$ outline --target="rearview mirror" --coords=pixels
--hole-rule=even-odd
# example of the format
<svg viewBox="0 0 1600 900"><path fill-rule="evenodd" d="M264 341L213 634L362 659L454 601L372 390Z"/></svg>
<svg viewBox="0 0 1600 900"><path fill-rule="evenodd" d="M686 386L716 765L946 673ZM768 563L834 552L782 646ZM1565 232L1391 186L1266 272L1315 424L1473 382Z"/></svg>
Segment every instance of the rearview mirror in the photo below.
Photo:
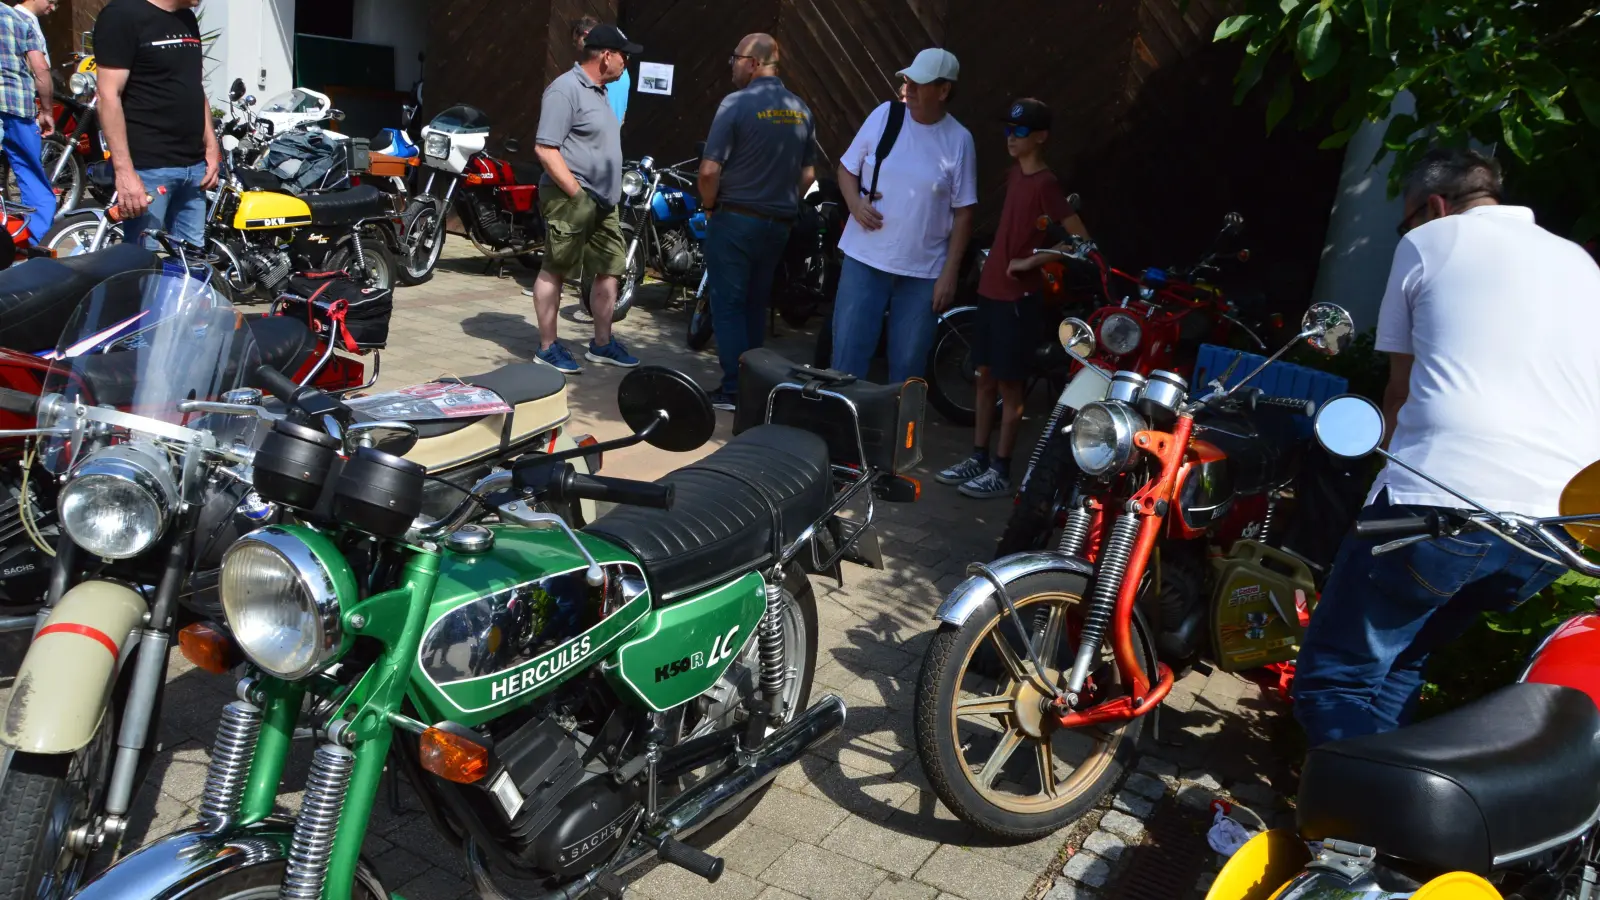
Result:
<svg viewBox="0 0 1600 900"><path fill-rule="evenodd" d="M253 107L258 103L257 98L253 95L247 95L244 99L244 104L248 107Z"/></svg>
<svg viewBox="0 0 1600 900"><path fill-rule="evenodd" d="M1341 307L1330 303L1317 303L1310 307L1303 318L1301 334L1313 348L1327 355L1336 355L1348 346L1354 331L1354 323L1350 314Z"/></svg>
<svg viewBox="0 0 1600 900"><path fill-rule="evenodd" d="M327 118L335 122L342 122L346 117L346 113L342 110L336 108L328 110Z"/></svg>
<svg viewBox="0 0 1600 900"><path fill-rule="evenodd" d="M1081 198L1079 194L1075 192L1070 194L1066 198L1067 202L1075 212L1081 212Z"/></svg>
<svg viewBox="0 0 1600 900"><path fill-rule="evenodd" d="M654 447L672 452L685 452L699 448L711 439L716 423L715 413L708 396L695 382L682 373L660 366L643 366L633 370L623 378L618 390L618 410L625 423Z"/></svg>
<svg viewBox="0 0 1600 900"><path fill-rule="evenodd" d="M1381 445L1384 434L1384 418L1375 404L1363 397L1348 394L1336 397L1326 402L1318 412L1314 421L1314 433L1320 445L1331 455L1348 459L1358 459L1373 453Z"/></svg>
<svg viewBox="0 0 1600 900"><path fill-rule="evenodd" d="M1058 336L1062 346L1068 353L1081 360L1088 360L1096 350L1096 340L1092 328L1083 320L1076 318L1065 318L1058 328Z"/></svg>
<svg viewBox="0 0 1600 900"><path fill-rule="evenodd" d="M517 154L520 150L520 141L515 138L507 138L502 145L505 152L509 154Z"/></svg>
<svg viewBox="0 0 1600 900"><path fill-rule="evenodd" d="M229 99L233 102L237 102L246 95L246 88L242 78L236 78L232 83L229 92Z"/></svg>
<svg viewBox="0 0 1600 900"><path fill-rule="evenodd" d="M419 438L418 428L410 423L399 421L359 422L345 429L344 435L347 452L353 454L358 447L370 447L395 456L403 456L414 448Z"/></svg>
<svg viewBox="0 0 1600 900"><path fill-rule="evenodd" d="M417 112L417 107L412 104L405 104L402 108L401 124L403 128L408 127L414 119Z"/></svg>

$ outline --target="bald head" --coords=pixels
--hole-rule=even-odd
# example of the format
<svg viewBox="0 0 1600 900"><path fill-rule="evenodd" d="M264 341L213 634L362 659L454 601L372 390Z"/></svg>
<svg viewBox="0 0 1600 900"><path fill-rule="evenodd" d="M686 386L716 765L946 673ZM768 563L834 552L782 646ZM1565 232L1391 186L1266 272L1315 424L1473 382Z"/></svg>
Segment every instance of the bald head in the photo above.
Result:
<svg viewBox="0 0 1600 900"><path fill-rule="evenodd" d="M755 33L746 36L740 43L737 51L737 55L751 57L760 68L777 68L780 61L780 48L776 39L769 34Z"/></svg>

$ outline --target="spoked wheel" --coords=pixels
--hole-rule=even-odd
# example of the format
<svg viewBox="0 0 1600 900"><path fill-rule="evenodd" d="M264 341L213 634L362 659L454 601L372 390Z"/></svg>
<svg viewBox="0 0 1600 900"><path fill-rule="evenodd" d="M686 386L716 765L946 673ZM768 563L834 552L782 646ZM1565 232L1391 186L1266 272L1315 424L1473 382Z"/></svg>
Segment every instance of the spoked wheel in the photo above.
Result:
<svg viewBox="0 0 1600 900"><path fill-rule="evenodd" d="M929 402L954 425L974 426L977 392L977 373L973 355L978 323L976 310L970 309L955 313L940 323L927 367Z"/></svg>
<svg viewBox="0 0 1600 900"><path fill-rule="evenodd" d="M623 321L631 309L637 290L644 279L643 248L634 246L634 231L632 226L625 223L621 226L624 247L634 247L632 259L619 277L618 292L612 316L612 323ZM592 317L593 313L591 303L594 275L585 273L580 280L580 302L583 310Z"/></svg>
<svg viewBox="0 0 1600 900"><path fill-rule="evenodd" d="M52 187L57 199L57 215L75 210L82 204L85 187L86 173L83 161L69 148L64 139L52 138L43 142L41 153L41 165L47 175L53 174L64 155L68 157L59 177L53 178Z"/></svg>
<svg viewBox="0 0 1600 900"><path fill-rule="evenodd" d="M353 249L347 246L335 252L329 259L327 265L330 270L347 270L353 278L366 285L381 290L393 290L396 284L396 274L399 267L394 257L381 237L374 235L369 238L364 238L362 250L366 265L364 271L356 264Z"/></svg>
<svg viewBox="0 0 1600 900"><path fill-rule="evenodd" d="M101 219L93 212L77 212L58 216L40 244L54 252L57 257L75 256L94 251L123 240L123 226L119 224L108 224L98 247L93 240L100 226Z"/></svg>
<svg viewBox="0 0 1600 900"><path fill-rule="evenodd" d="M434 197L414 201L406 214L408 235L403 247L404 251L397 274L400 283L406 285L418 285L431 280L443 249L445 241L445 231L442 208Z"/></svg>
<svg viewBox="0 0 1600 900"><path fill-rule="evenodd" d="M89 744L72 756L47 756L17 752L0 791L0 808L5 811L0 823L0 900L63 900L74 895L90 873L91 854L72 848L73 832L89 825L99 809L100 797L107 780L112 753L115 716L107 714Z"/></svg>
<svg viewBox="0 0 1600 900"><path fill-rule="evenodd" d="M701 352L709 345L714 333L709 297L709 292L702 292L701 296L689 298L691 312L688 324L687 343L690 349Z"/></svg>
<svg viewBox="0 0 1600 900"><path fill-rule="evenodd" d="M1063 573L1039 573L1007 586L1044 668L1036 672L1005 613L996 604L979 610L961 627L943 626L932 641L919 677L914 710L918 757L939 798L961 819L990 834L1008 840L1030 840L1056 832L1091 810L1109 792L1133 757L1143 719L1065 729L1046 708L1056 686L1064 686L1073 659L1084 612L1086 579ZM1129 693L1107 643L1090 672L1081 709ZM989 666L975 665L982 654L995 654L997 678L986 675ZM1135 642L1141 667L1149 664Z"/></svg>

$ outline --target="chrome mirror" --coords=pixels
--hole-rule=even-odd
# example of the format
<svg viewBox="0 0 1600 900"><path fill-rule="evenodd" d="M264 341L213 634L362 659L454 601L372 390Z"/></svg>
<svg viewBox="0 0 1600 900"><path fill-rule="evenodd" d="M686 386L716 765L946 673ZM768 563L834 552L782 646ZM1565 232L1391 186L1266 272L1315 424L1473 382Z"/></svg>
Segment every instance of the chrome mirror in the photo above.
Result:
<svg viewBox="0 0 1600 900"><path fill-rule="evenodd" d="M1067 352L1080 360L1087 360L1093 355L1097 346L1093 330L1086 322L1077 318L1065 318L1058 328L1058 335L1061 345Z"/></svg>
<svg viewBox="0 0 1600 900"><path fill-rule="evenodd" d="M359 423L349 426L344 433L345 445L349 453L360 447L369 447L396 456L403 456L414 448L420 436L415 425L400 421L377 421Z"/></svg>
<svg viewBox="0 0 1600 900"><path fill-rule="evenodd" d="M1382 413L1374 403L1360 396L1347 394L1336 397L1324 404L1315 417L1314 432L1319 444L1332 455L1348 459L1359 459L1376 451L1382 443L1385 425Z"/></svg>
<svg viewBox="0 0 1600 900"><path fill-rule="evenodd" d="M1339 305L1328 303L1316 303L1309 308L1303 318L1301 336L1315 349L1327 355L1336 355L1348 346L1354 332L1354 322L1350 314Z"/></svg>

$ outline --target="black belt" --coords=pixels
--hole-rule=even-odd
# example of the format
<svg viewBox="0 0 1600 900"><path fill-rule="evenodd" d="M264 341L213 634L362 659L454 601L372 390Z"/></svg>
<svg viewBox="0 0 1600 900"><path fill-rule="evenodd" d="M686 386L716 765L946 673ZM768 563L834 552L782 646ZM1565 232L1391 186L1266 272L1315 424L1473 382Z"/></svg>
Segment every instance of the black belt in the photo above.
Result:
<svg viewBox="0 0 1600 900"><path fill-rule="evenodd" d="M791 225L795 222L796 216L790 216L784 217L762 212L751 208L729 203L720 203L712 212L726 212L775 223Z"/></svg>

